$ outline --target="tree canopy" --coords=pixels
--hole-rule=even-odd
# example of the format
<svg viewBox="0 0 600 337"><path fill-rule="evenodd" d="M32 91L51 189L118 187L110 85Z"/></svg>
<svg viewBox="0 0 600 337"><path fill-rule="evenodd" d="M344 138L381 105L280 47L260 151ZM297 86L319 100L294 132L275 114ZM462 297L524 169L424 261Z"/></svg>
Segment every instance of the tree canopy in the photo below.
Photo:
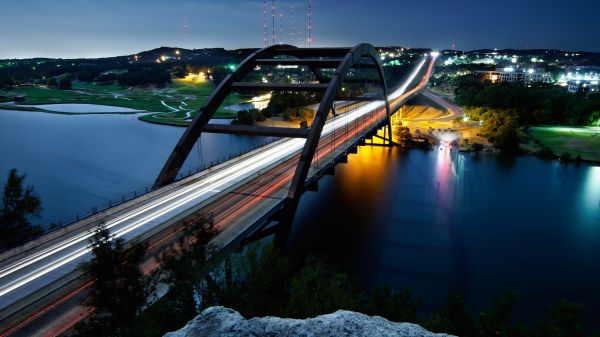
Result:
<svg viewBox="0 0 600 337"><path fill-rule="evenodd" d="M33 186L25 186L24 181L27 175L18 175L17 170L13 168L9 173L7 181L4 187L2 202L2 208L0 211L0 250L5 249L13 245L29 238L37 236L41 231L40 227L36 225L32 225L30 221L30 217L39 217L42 210L41 201Z"/></svg>

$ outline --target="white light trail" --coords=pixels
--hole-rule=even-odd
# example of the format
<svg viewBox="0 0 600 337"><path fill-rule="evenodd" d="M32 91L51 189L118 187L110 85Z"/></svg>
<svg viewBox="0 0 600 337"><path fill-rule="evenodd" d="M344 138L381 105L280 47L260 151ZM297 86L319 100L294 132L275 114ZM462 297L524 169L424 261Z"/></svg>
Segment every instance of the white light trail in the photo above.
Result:
<svg viewBox="0 0 600 337"><path fill-rule="evenodd" d="M258 172L290 157L302 149L305 143L305 139L289 139L278 141L259 150L253 155L215 173L205 178L158 199L140 208L109 221L105 225L107 229L114 229L112 234L118 238L139 228L193 201L197 204L207 199L228 186L238 183ZM57 257L43 266L0 286L0 296L3 296L26 284L83 256L91 250L91 246L87 242L94 233L86 232L77 235L18 261L0 270L0 280L22 269L76 245L82 245L72 251ZM383 100L371 102L342 115L336 117L325 125L322 132L322 136L326 136L337 129L385 105ZM423 59L413 71L405 83L397 90L388 96L388 100L393 100L405 93L408 87L414 80L427 60ZM140 219L133 218L147 214ZM132 220L131 224L126 222Z"/></svg>

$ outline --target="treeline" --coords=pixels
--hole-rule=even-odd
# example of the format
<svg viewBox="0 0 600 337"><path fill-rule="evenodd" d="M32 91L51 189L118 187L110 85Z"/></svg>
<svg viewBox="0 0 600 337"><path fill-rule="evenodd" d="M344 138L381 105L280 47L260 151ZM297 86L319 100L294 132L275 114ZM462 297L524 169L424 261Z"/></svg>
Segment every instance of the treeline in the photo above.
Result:
<svg viewBox="0 0 600 337"><path fill-rule="evenodd" d="M314 118L315 110L306 107L309 105L315 104L320 102L320 95L309 93L279 92L275 90L272 95L267 107L261 110L253 109L239 111L237 117L232 124L238 124L251 125L269 118L278 116L288 121L299 121L303 127L307 127L309 122Z"/></svg>
<svg viewBox="0 0 600 337"><path fill-rule="evenodd" d="M282 92L275 91L272 95L267 107L260 112L266 117L269 117L281 114L289 116L294 115L291 110L308 106L309 105L319 103L321 96L313 93L304 93Z"/></svg>
<svg viewBox="0 0 600 337"><path fill-rule="evenodd" d="M219 48L192 50L163 47L139 53L136 59L131 56L124 56L90 59L57 59L41 58L17 60L0 60L0 86L28 83L44 83L46 78L56 77L67 73L74 79L86 82L92 82L102 74L111 71L126 71L141 66L168 70L176 74L178 68L189 66L196 67L217 66L232 63L237 64L253 51L252 49L227 50ZM168 61L157 64L156 60L165 55L171 57ZM180 54L175 58L175 50L179 50Z"/></svg>
<svg viewBox="0 0 600 337"><path fill-rule="evenodd" d="M117 76L117 82L123 86L141 86L154 85L158 87L163 87L170 83L171 83L171 73L167 70L154 67L144 68L139 68L135 67L122 74ZM101 79L105 82L107 81L106 77Z"/></svg>
<svg viewBox="0 0 600 337"><path fill-rule="evenodd" d="M587 331L582 327L578 304L559 300L548 308L546 318L538 322L527 324L514 320L512 312L518 296L512 292L495 297L487 309L474 315L467 309L463 299L457 294L449 295L444 305L434 314L424 313L425 303L408 289L396 289L384 287L367 290L347 274L339 271L324 258L310 257L299 259L285 256L272 246L251 245L241 252L227 258L216 267L209 267L209 257L213 255L209 243L216 232L210 217L194 216L185 221L184 234L174 248L167 249L158 258L159 269L149 276L144 275L139 266L143 260L145 245L136 244L127 250L121 240L111 240L104 228L97 232L92 243L94 258L85 267L90 277L96 280L87 303L97 309L88 320L78 325L72 336L162 336L165 332L179 329L205 308L215 305L222 305L238 311L246 317L266 316L270 315L297 318L311 317L344 309L382 316L392 321L417 323L432 331L448 333L465 337L509 336L514 337L540 337L545 336L600 337L600 331ZM157 301L153 298L156 282L169 286L167 294Z"/></svg>
<svg viewBox="0 0 600 337"><path fill-rule="evenodd" d="M494 84L482 81L474 76L463 76L455 79L455 102L461 106L482 107L493 109L498 109L514 114L521 125L555 124L568 125L590 125L596 123L600 120L600 95L591 95L587 97L579 94L575 95L567 93L566 89L550 85L540 85L531 87L508 84Z"/></svg>

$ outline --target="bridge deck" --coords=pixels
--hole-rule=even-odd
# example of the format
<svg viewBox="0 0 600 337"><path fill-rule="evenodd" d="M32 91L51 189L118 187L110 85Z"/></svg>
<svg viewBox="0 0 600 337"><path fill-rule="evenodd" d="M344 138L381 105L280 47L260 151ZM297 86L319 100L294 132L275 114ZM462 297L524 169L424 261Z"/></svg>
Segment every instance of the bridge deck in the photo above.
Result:
<svg viewBox="0 0 600 337"><path fill-rule="evenodd" d="M20 321L20 317L39 311L42 297L63 292L66 285L73 288L80 284L78 264L89 259L90 255L84 250L88 243L89 230L103 222L112 227L110 231L119 233L127 240L157 237L186 216L197 211L214 212L216 225L221 230L214 243L223 248L231 247L254 232L260 225L285 199L304 139L283 139L264 147L124 204L108 211L104 216L98 215L75 224L60 233L53 233L51 237L44 237L20 249L5 253L0 258L0 325L8 327L8 322ZM381 102L370 102L363 106L339 115L327 123L309 174L309 180L320 176L364 136L381 126L386 116ZM394 105L399 107L427 83L426 77L415 89L394 99ZM56 248L69 241L75 242L57 252ZM12 290L20 281L25 283Z"/></svg>

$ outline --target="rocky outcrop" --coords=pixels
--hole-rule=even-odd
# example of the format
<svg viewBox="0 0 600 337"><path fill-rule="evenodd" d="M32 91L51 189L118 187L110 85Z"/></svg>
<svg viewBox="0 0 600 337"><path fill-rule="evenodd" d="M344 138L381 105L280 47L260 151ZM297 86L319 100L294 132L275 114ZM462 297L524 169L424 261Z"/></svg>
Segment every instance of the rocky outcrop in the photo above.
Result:
<svg viewBox="0 0 600 337"><path fill-rule="evenodd" d="M382 336L425 337L442 337L451 335L431 333L418 325L409 323L395 323L378 316L370 316L354 312L340 310L334 313L302 320L271 317L256 318L246 319L234 310L222 307L212 307L205 310L183 328L175 332L168 333L163 337L200 337L225 336L229 337L264 336L278 337L307 336L367 336L371 337Z"/></svg>

